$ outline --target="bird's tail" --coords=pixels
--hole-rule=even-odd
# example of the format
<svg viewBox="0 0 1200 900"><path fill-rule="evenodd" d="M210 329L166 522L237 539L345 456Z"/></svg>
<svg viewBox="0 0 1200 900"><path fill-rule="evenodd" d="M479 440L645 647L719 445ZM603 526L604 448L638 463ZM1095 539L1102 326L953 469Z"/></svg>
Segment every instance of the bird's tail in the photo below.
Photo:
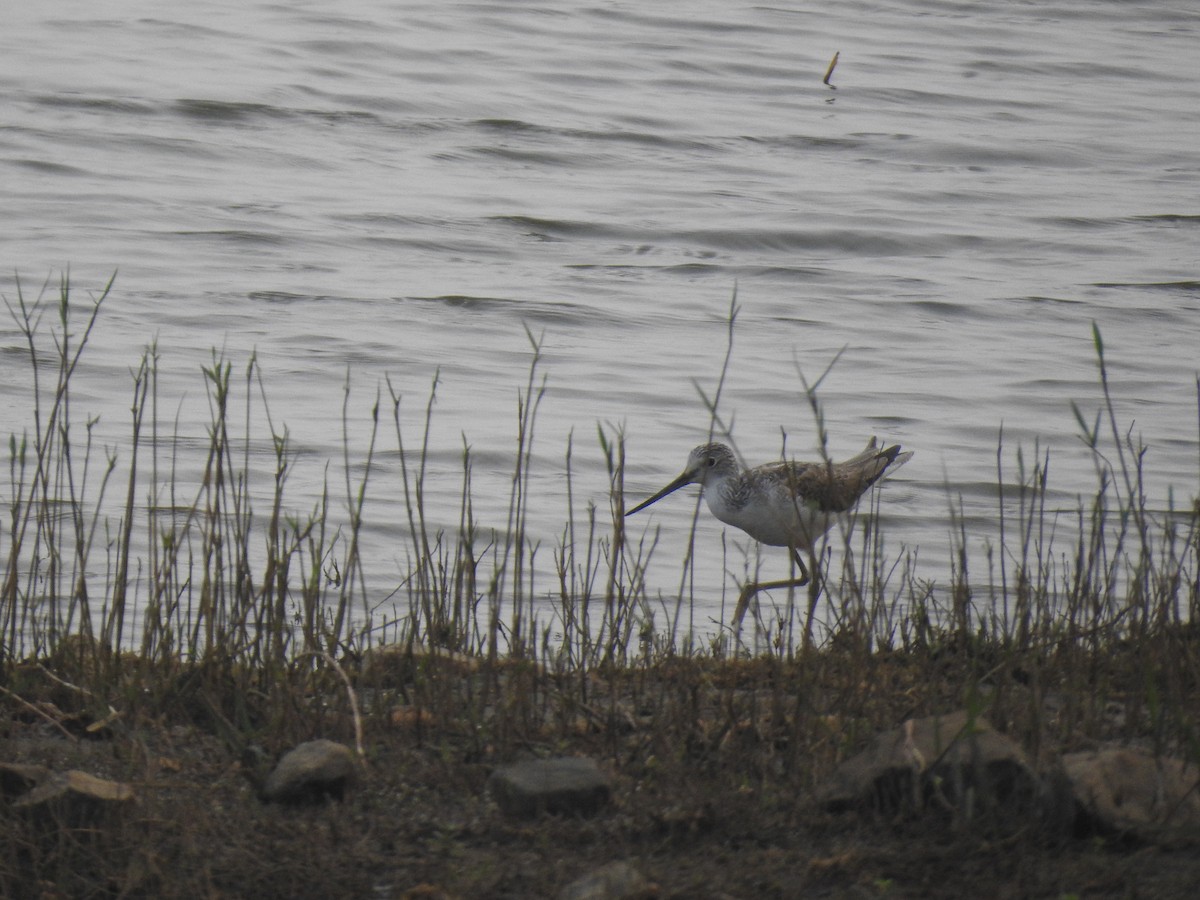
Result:
<svg viewBox="0 0 1200 900"><path fill-rule="evenodd" d="M894 445L879 450L876 438L873 436L868 442L864 450L846 462L862 467L866 485L870 485L893 472L908 461L913 455L912 451L902 452L901 445Z"/></svg>

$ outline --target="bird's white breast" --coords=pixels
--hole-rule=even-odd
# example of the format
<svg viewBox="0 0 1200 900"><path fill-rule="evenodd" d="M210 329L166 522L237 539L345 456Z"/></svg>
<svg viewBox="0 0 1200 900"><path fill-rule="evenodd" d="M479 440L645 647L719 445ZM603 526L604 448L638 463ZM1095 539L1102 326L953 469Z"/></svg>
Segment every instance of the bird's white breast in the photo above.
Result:
<svg viewBox="0 0 1200 900"><path fill-rule="evenodd" d="M813 541L827 530L831 519L795 497L784 485L770 480L760 481L740 476L705 486L705 498L710 510L716 518L745 532L757 541L772 546L793 546L809 550Z"/></svg>

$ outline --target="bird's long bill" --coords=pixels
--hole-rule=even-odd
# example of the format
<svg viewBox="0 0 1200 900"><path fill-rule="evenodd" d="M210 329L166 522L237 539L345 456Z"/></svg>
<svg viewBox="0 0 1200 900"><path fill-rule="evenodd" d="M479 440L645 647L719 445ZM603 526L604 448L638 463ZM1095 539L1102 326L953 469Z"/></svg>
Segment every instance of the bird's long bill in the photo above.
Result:
<svg viewBox="0 0 1200 900"><path fill-rule="evenodd" d="M685 472L659 491L630 510L626 511L626 516L636 513L677 490L691 483L693 479L689 473Z"/></svg>

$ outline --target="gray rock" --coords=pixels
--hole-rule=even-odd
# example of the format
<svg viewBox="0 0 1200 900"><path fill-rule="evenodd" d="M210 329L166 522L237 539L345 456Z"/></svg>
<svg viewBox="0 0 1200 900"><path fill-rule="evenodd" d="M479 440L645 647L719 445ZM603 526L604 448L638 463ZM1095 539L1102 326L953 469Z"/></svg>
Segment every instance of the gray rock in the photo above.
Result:
<svg viewBox="0 0 1200 900"><path fill-rule="evenodd" d="M1183 832L1196 833L1200 828L1200 773L1195 765L1171 757L1160 757L1132 748L1109 746L1093 751L1066 754L1062 760L1062 771L1078 809L1089 819L1092 826L1104 831L1132 834L1144 840L1154 840Z"/></svg>
<svg viewBox="0 0 1200 900"><path fill-rule="evenodd" d="M13 801L12 806L60 827L81 828L96 827L136 798L130 785L105 779L77 770L58 772L43 770L44 774L36 784ZM42 768L29 766L23 774L31 779L37 777L36 770ZM13 776L13 767L8 767L7 775Z"/></svg>
<svg viewBox="0 0 1200 900"><path fill-rule="evenodd" d="M579 815L592 815L606 805L611 795L611 781L592 758L563 757L554 759L529 761L497 768L491 775L488 783L492 796L503 811L509 815L527 817L543 812Z"/></svg>
<svg viewBox="0 0 1200 900"><path fill-rule="evenodd" d="M34 806L49 803L63 797L69 797L79 801L94 803L121 803L134 799L134 793L130 785L101 778L75 769L60 773L52 772L34 788L14 801L13 807Z"/></svg>
<svg viewBox="0 0 1200 900"><path fill-rule="evenodd" d="M631 900L635 898L652 896L651 886L636 868L627 862L617 861L608 864L583 876L567 885L559 894L559 900Z"/></svg>
<svg viewBox="0 0 1200 900"><path fill-rule="evenodd" d="M830 810L869 806L889 810L908 807L942 806L970 816L981 807L991 808L1012 802L1032 802L1038 794L1038 781L1018 744L994 730L984 718L959 711L945 715L909 720L896 729L879 734L863 752L843 763L817 792L818 800Z"/></svg>
<svg viewBox="0 0 1200 900"><path fill-rule="evenodd" d="M302 743L284 755L265 781L261 792L263 800L286 803L311 802L331 796L340 800L355 774L355 761L353 752L344 744L324 739Z"/></svg>

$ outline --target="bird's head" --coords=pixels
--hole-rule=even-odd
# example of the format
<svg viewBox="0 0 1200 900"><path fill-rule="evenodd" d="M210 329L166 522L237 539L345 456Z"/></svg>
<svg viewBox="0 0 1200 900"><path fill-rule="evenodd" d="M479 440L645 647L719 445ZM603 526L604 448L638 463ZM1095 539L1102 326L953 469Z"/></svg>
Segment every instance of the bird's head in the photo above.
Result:
<svg viewBox="0 0 1200 900"><path fill-rule="evenodd" d="M659 491L627 512L626 516L636 513L684 486L695 483L704 485L736 473L739 467L735 456L728 446L718 443L708 443L694 448L690 453L683 472L675 479Z"/></svg>

